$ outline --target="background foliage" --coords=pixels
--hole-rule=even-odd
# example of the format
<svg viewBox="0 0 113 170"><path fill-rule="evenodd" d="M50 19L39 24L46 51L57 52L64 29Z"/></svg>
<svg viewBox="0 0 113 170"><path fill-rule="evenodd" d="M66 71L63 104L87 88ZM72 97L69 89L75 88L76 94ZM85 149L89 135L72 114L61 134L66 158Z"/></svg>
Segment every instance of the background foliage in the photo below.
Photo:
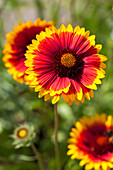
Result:
<svg viewBox="0 0 113 170"><path fill-rule="evenodd" d="M16 151L12 145L12 140L9 136L13 131L15 127L19 123L24 121L31 122L34 124L37 135L35 140L35 144L41 154L45 168L47 170L56 170L56 164L54 154L54 107L51 103L51 101L44 102L43 98L38 100L37 95L34 91L24 84L20 84L13 80L12 76L8 74L6 69L2 61L2 51L5 41L6 41L5 36L9 31L13 30L13 26L16 25L20 21L25 22L29 20L35 21L37 17L41 17L41 19L52 20L54 21L57 29L62 23L66 25L70 23L74 26L79 25L80 27L84 26L86 29L91 31L91 34L96 34L96 43L101 43L103 46L102 53L108 57L106 72L106 78L102 80L103 84L98 87L98 91L95 92L94 98L90 102L86 100L84 104L80 103L78 107L74 104L70 107L62 99L58 102L59 118L59 131L58 136L60 151L62 170L80 170L84 169L78 166L79 161L71 160L70 157L66 156L67 148L67 139L69 136L69 132L73 125L73 122L77 120L84 115L93 115L96 113L104 113L113 115L113 1L111 0L104 1L102 0L59 0L0 0L0 170L33 170L37 169L37 164L33 153L31 148L21 148Z"/></svg>

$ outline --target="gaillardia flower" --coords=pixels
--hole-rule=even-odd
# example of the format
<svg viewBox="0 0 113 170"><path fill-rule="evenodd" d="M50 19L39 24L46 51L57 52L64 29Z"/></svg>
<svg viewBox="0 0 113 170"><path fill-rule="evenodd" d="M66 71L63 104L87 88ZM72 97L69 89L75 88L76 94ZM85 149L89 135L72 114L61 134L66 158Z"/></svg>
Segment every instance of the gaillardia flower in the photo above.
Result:
<svg viewBox="0 0 113 170"><path fill-rule="evenodd" d="M84 116L84 117L80 119L80 121L74 123L74 126L71 131L70 134L71 138L67 140L70 144L68 145L69 151L68 149L67 155L71 155L71 159L80 159L80 166L84 166L85 164L85 170L92 170L90 169L99 170L107 170L113 168L113 118L110 116L107 118L105 114L99 115L97 113L95 117L91 116L88 118Z"/></svg>
<svg viewBox="0 0 113 170"><path fill-rule="evenodd" d="M85 97L90 101L90 96L93 97L93 89L96 90L97 88L96 84L101 84L100 79L105 77L105 73L104 69L106 65L102 62L108 59L104 56L98 53L102 47L101 45L95 45L95 35L89 36L89 31L85 31L85 29L78 26L73 29L70 23L67 28L63 25L57 30L53 25L50 31L47 27L45 32L42 32L38 35L36 37L37 40L33 40L32 43L28 46L28 50L25 55L27 59L25 63L26 66L29 67L25 73L29 74L28 78L33 81L30 84L31 87L35 87L35 92L39 91L39 97L45 96L45 101L52 97L52 103L55 104L59 100L62 94L65 101L70 105L74 102L78 104L80 100L83 104Z"/></svg>
<svg viewBox="0 0 113 170"><path fill-rule="evenodd" d="M16 149L21 147L26 146L26 147L30 146L30 145L32 141L35 137L36 135L34 131L34 126L30 123L28 124L29 123L23 124L20 125L16 128L15 129L13 134L11 135L10 136L14 139L13 146L14 144Z"/></svg>
<svg viewBox="0 0 113 170"><path fill-rule="evenodd" d="M29 84L29 82L27 78L27 74L25 72L27 68L24 63L24 62L26 59L24 54L26 53L27 48L26 46L30 44L32 40L36 38L36 34L38 34L42 31L46 31L45 30L46 27L50 27L54 24L53 23L52 21L48 22L46 20L42 20L38 19L33 23L31 21L27 21L27 23L26 24L21 22L16 26L14 26L14 31L9 32L6 36L7 40L7 42L3 51L4 55L3 60L5 64L6 67L8 67L8 72L11 74L13 74L13 78L17 81L21 83L26 82L24 83Z"/></svg>

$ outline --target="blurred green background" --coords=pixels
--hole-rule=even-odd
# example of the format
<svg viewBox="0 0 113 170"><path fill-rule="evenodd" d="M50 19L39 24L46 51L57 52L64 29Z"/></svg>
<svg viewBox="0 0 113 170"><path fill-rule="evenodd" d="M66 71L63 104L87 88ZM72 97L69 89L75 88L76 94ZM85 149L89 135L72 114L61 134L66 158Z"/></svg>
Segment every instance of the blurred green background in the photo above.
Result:
<svg viewBox="0 0 113 170"><path fill-rule="evenodd" d="M69 137L69 132L74 122L84 115L88 116L97 113L104 113L113 115L113 0L106 0L108 1L100 0L50 0L0 0L0 170L37 170L38 166L31 148L22 148L15 150L12 144L12 139L8 136L13 133L15 127L19 123L24 121L33 123L37 134L35 141L34 141L36 146L40 152L46 170L56 170L56 163L54 153L54 107L51 103L51 101L44 102L43 98L38 100L37 96L38 94L24 84L20 84L13 80L12 76L8 74L6 69L2 60L2 50L6 41L5 36L9 31L13 30L13 26L18 24L19 21L25 22L28 20L32 20L33 22L39 17L48 21L53 20L58 29L62 23L66 25L70 23L75 27L77 25L82 26L91 31L91 34L96 34L96 43L100 43L104 46L100 52L108 57L106 72L106 76L102 83L95 92L94 98L89 101L85 100L85 104L74 105L70 106L61 99L58 103L59 119L59 129L58 136L60 151L62 170L80 170L84 169L78 166L79 161L72 160L66 155L67 149L67 140Z"/></svg>

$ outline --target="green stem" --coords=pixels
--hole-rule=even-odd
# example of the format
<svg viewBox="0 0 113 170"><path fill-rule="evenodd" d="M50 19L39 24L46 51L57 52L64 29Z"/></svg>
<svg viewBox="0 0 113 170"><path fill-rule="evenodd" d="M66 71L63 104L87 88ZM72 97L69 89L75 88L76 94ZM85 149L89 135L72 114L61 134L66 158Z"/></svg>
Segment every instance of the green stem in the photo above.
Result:
<svg viewBox="0 0 113 170"><path fill-rule="evenodd" d="M39 165L39 169L41 170L45 170L44 169L40 155L37 149L33 143L31 143L31 147L37 159Z"/></svg>
<svg viewBox="0 0 113 170"><path fill-rule="evenodd" d="M55 130L55 153L57 164L57 170L61 170L60 161L59 153L58 142L57 138L58 130L58 115L57 106L57 102L54 106L55 118L55 128L54 126Z"/></svg>

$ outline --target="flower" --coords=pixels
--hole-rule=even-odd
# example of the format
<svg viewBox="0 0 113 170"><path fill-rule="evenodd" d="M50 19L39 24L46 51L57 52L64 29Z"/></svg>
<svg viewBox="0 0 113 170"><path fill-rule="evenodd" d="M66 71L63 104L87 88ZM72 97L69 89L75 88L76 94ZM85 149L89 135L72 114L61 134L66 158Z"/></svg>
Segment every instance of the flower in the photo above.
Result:
<svg viewBox="0 0 113 170"><path fill-rule="evenodd" d="M101 44L95 45L95 35L89 36L89 31L85 31L85 29L78 26L73 29L70 23L67 28L63 25L57 30L53 25L50 31L47 27L45 32L42 32L38 35L36 37L37 40L33 40L32 43L28 46L28 50L25 55L27 59L25 62L25 66L29 67L25 72L30 75L27 78L31 80L30 87L35 87L35 92L39 91L39 98L45 95L45 101L52 97L52 103L55 104L59 100L62 94L65 101L70 105L74 102L77 104L81 101L83 104L85 97L90 101L90 96L93 97L93 89L96 90L97 88L96 84L101 84L100 79L105 77L105 72L103 69L107 66L102 62L107 60L107 57L97 53L101 50L102 46Z"/></svg>
<svg viewBox="0 0 113 170"><path fill-rule="evenodd" d="M84 117L80 119L80 121L74 123L74 127L71 130L70 135L71 137L72 138L68 139L69 145L68 144L69 151L68 149L67 155L71 155L71 159L80 159L80 166L84 166L85 164L85 170L90 170L94 168L94 170L107 170L113 168L113 120L112 116L108 116L107 118L106 114L99 115L97 113L95 117L91 116L88 118L84 116Z"/></svg>
<svg viewBox="0 0 113 170"><path fill-rule="evenodd" d="M17 127L15 128L14 133L10 136L14 139L13 146L14 144L16 149L21 147L26 146L26 147L30 146L30 145L32 141L35 137L36 135L34 131L34 127L31 123L27 123L25 124L21 124Z"/></svg>
<svg viewBox="0 0 113 170"><path fill-rule="evenodd" d="M33 24L31 21L27 21L27 23L26 24L21 22L19 22L17 26L14 26L14 31L9 32L6 36L7 40L7 42L4 47L5 47L3 51L4 55L3 60L5 64L6 67L8 67L8 72L11 74L13 74L13 78L17 81L21 83L26 82L24 83L29 84L29 82L27 78L27 73L26 75L25 71L27 68L24 63L24 62L26 59L24 54L25 54L27 48L26 46L30 44L32 41L32 39L35 39L36 35L37 33L38 35L41 31L45 31L46 26L47 27L51 27L53 24L53 22L52 21L48 22L46 20L42 20L38 18Z"/></svg>

